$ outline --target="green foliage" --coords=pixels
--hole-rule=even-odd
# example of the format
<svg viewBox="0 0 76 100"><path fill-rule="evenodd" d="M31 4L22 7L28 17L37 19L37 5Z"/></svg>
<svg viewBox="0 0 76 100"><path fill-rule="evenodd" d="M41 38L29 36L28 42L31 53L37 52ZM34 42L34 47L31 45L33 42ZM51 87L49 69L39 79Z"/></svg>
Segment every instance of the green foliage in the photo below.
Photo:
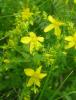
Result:
<svg viewBox="0 0 76 100"><path fill-rule="evenodd" d="M65 37L68 36L73 36L76 31L76 4L75 0L0 0L0 100L75 100L76 98L76 38L75 41L75 49L74 47L67 49L65 49L65 47L68 42L69 41L65 41ZM42 66L42 72L40 73L45 73L48 75L47 76L39 82L41 83L40 87L37 86L27 87L27 85L29 78L24 72L24 69L30 68L34 70L35 70L40 66ZM35 35L44 38L44 42L37 41L42 44L41 48L38 48L38 50L35 48L37 45L32 49L34 49L32 54L30 54L30 43L26 44L21 43L21 38L29 36L29 32L33 32L37 34ZM58 37L54 34L54 30L50 30L49 32L45 33L44 30L51 22L48 21L48 16L50 15L59 20L65 23L65 25L64 26L60 26L61 32L61 33L60 37ZM28 7L30 9L26 11L28 13L24 12ZM34 42L34 39L30 40Z"/></svg>

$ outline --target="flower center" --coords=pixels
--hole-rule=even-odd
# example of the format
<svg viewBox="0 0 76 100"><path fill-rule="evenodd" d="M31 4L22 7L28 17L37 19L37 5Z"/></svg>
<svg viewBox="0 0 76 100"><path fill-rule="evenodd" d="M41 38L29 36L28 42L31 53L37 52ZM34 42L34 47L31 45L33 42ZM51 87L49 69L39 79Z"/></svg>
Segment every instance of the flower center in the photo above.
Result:
<svg viewBox="0 0 76 100"><path fill-rule="evenodd" d="M31 37L31 42L36 43L37 41L37 37Z"/></svg>
<svg viewBox="0 0 76 100"><path fill-rule="evenodd" d="M36 79L39 79L39 74L38 73L34 73L33 77Z"/></svg>

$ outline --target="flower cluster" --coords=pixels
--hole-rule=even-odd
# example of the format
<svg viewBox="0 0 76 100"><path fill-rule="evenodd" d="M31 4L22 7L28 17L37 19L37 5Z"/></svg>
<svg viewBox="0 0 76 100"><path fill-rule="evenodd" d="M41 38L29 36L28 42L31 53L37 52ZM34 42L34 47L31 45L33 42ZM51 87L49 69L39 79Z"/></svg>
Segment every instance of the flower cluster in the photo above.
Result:
<svg viewBox="0 0 76 100"><path fill-rule="evenodd" d="M31 13L29 8L25 8L27 9L23 9L22 13L21 11L21 16L23 21L26 20L27 20L33 15L32 11Z"/></svg>
<svg viewBox="0 0 76 100"><path fill-rule="evenodd" d="M44 32L47 32L53 30L51 29L55 29L55 30L54 34L58 37L60 37L61 31L60 26L64 25L65 24L55 19L51 16L48 16L48 21L52 22L51 23L51 24L47 26L44 30Z"/></svg>
<svg viewBox="0 0 76 100"><path fill-rule="evenodd" d="M40 66L40 67L35 70L37 71L34 71L34 70L30 68L24 69L25 74L30 77L31 77L28 82L27 86L29 87L33 85L38 85L36 86L40 87L40 80L44 78L47 74L45 73L41 73L41 70L42 66Z"/></svg>
<svg viewBox="0 0 76 100"><path fill-rule="evenodd" d="M23 36L21 39L21 43L25 44L29 46L29 50L30 54L32 54L36 51L39 51L41 47L42 49L43 45L42 43L44 42L44 37L40 36L37 36L36 33L32 32L28 32L28 36ZM27 76L30 77L30 78L27 84L27 87L31 87L32 85L40 87L40 81L48 74L44 73L41 73L41 70L42 66L41 66L37 68L35 72L32 68L25 68L24 71ZM54 29L54 35L58 38L59 37L60 39L61 35L61 31L62 33L61 26L64 26L65 24L65 23L54 18L53 16L49 15L47 20L52 23L50 24L44 28L44 32L46 33L49 32ZM66 49L74 47L76 48L76 33L72 36L65 36L65 39L64 40L68 42L68 45L65 46ZM23 21L24 19L28 19L33 13L30 13L29 9L27 9L23 12L22 13L22 17ZM47 60L51 62L51 61L54 62L54 59L51 59L51 58L50 54L46 54L45 57Z"/></svg>
<svg viewBox="0 0 76 100"><path fill-rule="evenodd" d="M35 48L36 51L37 50L42 46L41 42L44 42L44 38L39 36L37 37L35 33L33 32L29 32L29 36L26 36L21 38L21 42L25 44L29 44L30 50L31 55L32 54Z"/></svg>
<svg viewBox="0 0 76 100"><path fill-rule="evenodd" d="M73 36L67 36L66 35L65 40L68 41L68 46L67 44L66 49L74 47L76 48L76 34L75 32Z"/></svg>

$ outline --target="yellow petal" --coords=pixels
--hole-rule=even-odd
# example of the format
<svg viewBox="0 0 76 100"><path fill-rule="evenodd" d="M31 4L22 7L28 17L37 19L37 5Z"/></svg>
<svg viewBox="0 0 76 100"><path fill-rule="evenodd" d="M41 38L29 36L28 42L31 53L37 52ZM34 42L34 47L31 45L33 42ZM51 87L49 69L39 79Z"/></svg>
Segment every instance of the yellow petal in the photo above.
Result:
<svg viewBox="0 0 76 100"><path fill-rule="evenodd" d="M49 21L54 24L55 22L56 24L56 20L50 15L49 14L48 19Z"/></svg>
<svg viewBox="0 0 76 100"><path fill-rule="evenodd" d="M28 69L24 69L25 74L28 76L32 76L34 74L34 70L30 68L26 68Z"/></svg>
<svg viewBox="0 0 76 100"><path fill-rule="evenodd" d="M51 30L55 27L53 24L51 24L47 26L44 30L44 32L47 32Z"/></svg>
<svg viewBox="0 0 76 100"><path fill-rule="evenodd" d="M30 78L28 82L27 87L29 87L33 85L34 83L34 79L32 78Z"/></svg>
<svg viewBox="0 0 76 100"><path fill-rule="evenodd" d="M32 41L30 44L30 52L32 55L35 45Z"/></svg>
<svg viewBox="0 0 76 100"><path fill-rule="evenodd" d="M42 37L38 37L37 39L39 40L37 41L44 42L44 38Z"/></svg>
<svg viewBox="0 0 76 100"><path fill-rule="evenodd" d="M48 75L45 73L40 73L39 78L42 79Z"/></svg>
<svg viewBox="0 0 76 100"><path fill-rule="evenodd" d="M65 39L67 41L73 41L73 37L71 36L66 36Z"/></svg>
<svg viewBox="0 0 76 100"><path fill-rule="evenodd" d="M60 37L61 33L61 29L59 27L55 27L55 35L58 37Z"/></svg>
<svg viewBox="0 0 76 100"><path fill-rule="evenodd" d="M30 43L30 37L22 37L21 40L22 43L26 44Z"/></svg>
<svg viewBox="0 0 76 100"><path fill-rule="evenodd" d="M40 87L40 83L39 79L35 79L34 84L35 82L35 86L36 84L39 88Z"/></svg>
<svg viewBox="0 0 76 100"><path fill-rule="evenodd" d="M48 16L48 20L55 25L60 25L58 26L63 25L64 25L64 23L59 21L55 19L51 16Z"/></svg>
<svg viewBox="0 0 76 100"><path fill-rule="evenodd" d="M37 36L36 35L34 32L29 32L31 38L32 36L32 38Z"/></svg>
<svg viewBox="0 0 76 100"><path fill-rule="evenodd" d="M67 49L71 48L75 46L75 42L69 42L67 46L65 46L65 49Z"/></svg>
<svg viewBox="0 0 76 100"><path fill-rule="evenodd" d="M37 68L36 72L39 73L41 72L42 66L41 66Z"/></svg>

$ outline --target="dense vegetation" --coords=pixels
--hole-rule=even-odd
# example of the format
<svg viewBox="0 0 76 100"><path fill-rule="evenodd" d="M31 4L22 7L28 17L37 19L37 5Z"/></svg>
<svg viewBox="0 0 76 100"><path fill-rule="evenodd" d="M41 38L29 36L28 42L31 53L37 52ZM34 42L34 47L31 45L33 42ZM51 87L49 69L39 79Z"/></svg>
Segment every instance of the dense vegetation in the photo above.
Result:
<svg viewBox="0 0 76 100"><path fill-rule="evenodd" d="M76 100L76 0L0 0L0 100Z"/></svg>

